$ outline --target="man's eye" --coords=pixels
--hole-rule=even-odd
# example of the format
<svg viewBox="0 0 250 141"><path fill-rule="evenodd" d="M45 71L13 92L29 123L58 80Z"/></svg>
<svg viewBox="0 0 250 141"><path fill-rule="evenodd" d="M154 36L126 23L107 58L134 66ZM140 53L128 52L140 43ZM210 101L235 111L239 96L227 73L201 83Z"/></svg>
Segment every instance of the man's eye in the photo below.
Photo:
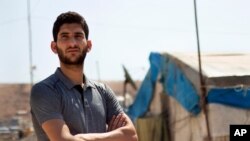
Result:
<svg viewBox="0 0 250 141"><path fill-rule="evenodd" d="M79 41L83 40L85 38L82 36L75 36L75 39Z"/></svg>
<svg viewBox="0 0 250 141"><path fill-rule="evenodd" d="M67 36L61 36L61 38L60 39L64 41L66 41L70 38Z"/></svg>
<svg viewBox="0 0 250 141"><path fill-rule="evenodd" d="M82 39L85 38L81 35L77 35L76 38L78 39Z"/></svg>
<svg viewBox="0 0 250 141"><path fill-rule="evenodd" d="M60 37L63 39L67 39L69 37L65 36Z"/></svg>

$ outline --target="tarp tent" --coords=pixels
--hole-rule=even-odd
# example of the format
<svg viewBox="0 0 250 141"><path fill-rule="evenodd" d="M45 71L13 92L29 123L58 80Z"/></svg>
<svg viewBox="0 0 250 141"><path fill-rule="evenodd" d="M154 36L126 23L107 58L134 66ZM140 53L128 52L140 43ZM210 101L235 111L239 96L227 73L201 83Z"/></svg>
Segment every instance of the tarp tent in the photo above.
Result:
<svg viewBox="0 0 250 141"><path fill-rule="evenodd" d="M158 78L160 80L163 86L164 93L168 95L169 100L166 101L168 104L169 125L171 130L171 138L175 141L180 141L190 139L190 141L202 141L207 135L206 125L204 117L205 117L200 105L200 97L201 97L197 55L176 53L174 54L165 53L161 54L157 53L151 53L149 58L150 62L150 68L138 91L137 96L133 104L129 107L128 114L133 120L144 116L148 110L152 100L157 80ZM250 115L248 114L250 110L250 66L248 62L250 59L250 54L208 54L206 55L202 55L202 67L207 91L206 98L208 105L208 118L211 136L215 141L224 140L229 140L229 124L250 124Z"/></svg>

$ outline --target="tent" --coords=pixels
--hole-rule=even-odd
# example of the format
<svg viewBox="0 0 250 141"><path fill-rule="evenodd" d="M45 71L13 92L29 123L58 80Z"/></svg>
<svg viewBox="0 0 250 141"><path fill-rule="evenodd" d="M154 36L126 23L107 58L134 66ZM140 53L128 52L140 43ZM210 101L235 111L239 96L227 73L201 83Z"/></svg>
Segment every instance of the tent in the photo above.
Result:
<svg viewBox="0 0 250 141"><path fill-rule="evenodd" d="M160 82L162 86L162 91L167 98L165 99L160 99L159 103L164 104L166 108L161 110L160 112L167 111L167 124L169 131L168 133L171 141L181 141L185 140L192 141L201 141L205 140L209 132L213 141L229 141L229 126L232 124L250 124L250 116L249 112L250 106L250 66L248 62L250 59L250 54L204 54L201 56L202 64L202 73L205 80L206 95L205 100L208 113L205 113L201 106L201 98L200 81L198 67L198 61L197 56L193 54L169 53L156 53L152 52L149 57L150 63L150 68L138 92L135 100L128 110L128 115L136 122L137 120L147 116L153 101L155 93L157 89L156 84Z"/></svg>

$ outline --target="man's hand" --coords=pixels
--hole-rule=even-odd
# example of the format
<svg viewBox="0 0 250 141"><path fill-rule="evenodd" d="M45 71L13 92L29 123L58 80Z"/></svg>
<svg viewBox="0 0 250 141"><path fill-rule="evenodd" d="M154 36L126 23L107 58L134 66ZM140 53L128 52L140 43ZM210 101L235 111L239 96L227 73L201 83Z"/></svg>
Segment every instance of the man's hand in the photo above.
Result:
<svg viewBox="0 0 250 141"><path fill-rule="evenodd" d="M110 132L100 133L81 133L74 135L71 134L69 129L68 127L63 120L59 119L54 119L46 121L42 124L42 127L45 132L48 136L51 141L138 141L138 139L135 128L134 128L133 124L129 118L125 113L121 113L116 116L113 116L108 126L108 131Z"/></svg>
<svg viewBox="0 0 250 141"><path fill-rule="evenodd" d="M114 114L109 124L108 125L108 130L106 131L111 131L124 126L127 124L126 118L124 114L122 113L118 114L116 117Z"/></svg>

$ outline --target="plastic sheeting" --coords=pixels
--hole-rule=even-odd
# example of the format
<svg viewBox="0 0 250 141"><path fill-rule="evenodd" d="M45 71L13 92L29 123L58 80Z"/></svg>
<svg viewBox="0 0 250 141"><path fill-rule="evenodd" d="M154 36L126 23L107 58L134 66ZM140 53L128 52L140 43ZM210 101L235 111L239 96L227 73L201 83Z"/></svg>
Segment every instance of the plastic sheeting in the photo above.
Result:
<svg viewBox="0 0 250 141"><path fill-rule="evenodd" d="M147 111L150 104L152 98L155 85L158 75L159 74L161 70L160 71L162 60L160 59L162 59L161 55L156 53L151 53L149 58L150 62L150 68L139 89L135 100L133 104L128 108L128 112L127 113L130 117L133 120L144 115Z"/></svg>
<svg viewBox="0 0 250 141"><path fill-rule="evenodd" d="M163 85L165 93L177 100L180 105L186 110L194 115L200 114L201 108L199 104L200 98L194 86L191 82L185 75L181 69L180 69L175 61L171 56L167 55L162 55L158 53L151 53L149 58L150 62L150 68L138 92L134 102L128 109L128 115L134 120L139 117L142 117L147 111L150 105L156 82L161 75L161 81ZM223 88L220 87L208 89L207 100L208 103L217 103L241 108L250 109L250 88L239 87L235 88L236 87Z"/></svg>
<svg viewBox="0 0 250 141"><path fill-rule="evenodd" d="M139 118L136 120L136 124L135 124L139 140L142 141L169 141L169 136L167 128L167 125L165 120L164 117L148 117L146 118Z"/></svg>
<svg viewBox="0 0 250 141"><path fill-rule="evenodd" d="M163 76L164 78L163 85L164 83L164 89L166 92L168 94L173 97L189 112L195 115L197 115L201 110L200 106L199 105L200 98L195 88L191 82L190 81L185 75L181 69L170 59L168 59L168 60L166 63L167 66L166 69L167 74L166 72Z"/></svg>
<svg viewBox="0 0 250 141"><path fill-rule="evenodd" d="M207 98L208 103L218 103L231 106L245 109L249 109L250 107L250 88L239 86L240 87L228 88L213 88L209 90Z"/></svg>
<svg viewBox="0 0 250 141"><path fill-rule="evenodd" d="M149 107L152 97L155 86L157 80L159 75L161 76L161 80L164 85L164 90L165 90L167 94L174 97L186 110L194 114L198 114L200 111L199 104L198 106L199 101L199 97L193 86L189 80L185 77L181 70L168 58L167 58L158 53L151 53L149 58L150 62L150 68L138 92L134 102L128 109L128 115L134 120L139 117L143 116L147 111Z"/></svg>

